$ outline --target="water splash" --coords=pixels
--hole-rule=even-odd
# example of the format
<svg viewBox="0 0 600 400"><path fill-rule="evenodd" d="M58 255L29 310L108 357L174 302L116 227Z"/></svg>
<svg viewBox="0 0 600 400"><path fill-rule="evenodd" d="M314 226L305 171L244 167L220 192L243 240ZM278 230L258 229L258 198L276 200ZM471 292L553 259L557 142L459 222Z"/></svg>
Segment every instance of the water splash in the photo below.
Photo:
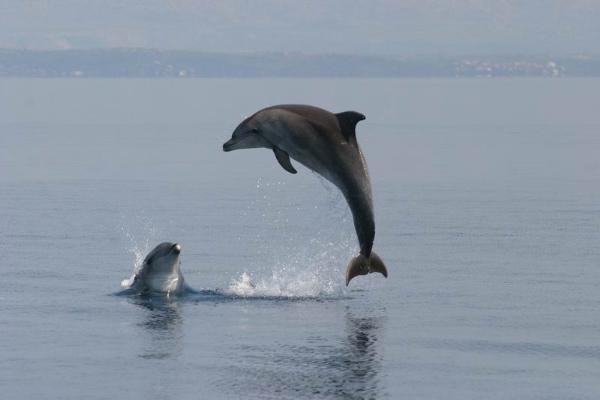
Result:
<svg viewBox="0 0 600 400"><path fill-rule="evenodd" d="M275 188L274 196L278 195L283 184L278 182L274 185L265 184L259 181L257 188L264 200L253 205L261 212L270 232L278 232L276 242L271 235L268 240L257 241L257 250L261 262L252 266L230 282L225 294L244 297L307 298L335 298L347 295L343 280L345 268L351 254L355 251L356 241L352 230L342 228L348 221L348 210L339 191L333 191L327 185L328 191L327 196L308 210L304 207L291 206L284 210L269 205L273 194L264 193ZM305 221L299 226L293 227L298 234L288 235L290 221ZM313 237L305 244L299 245L298 236L302 232ZM307 190L306 197L314 202L315 196ZM311 204L308 200L300 204ZM325 217L321 209L327 210Z"/></svg>
<svg viewBox="0 0 600 400"><path fill-rule="evenodd" d="M224 292L226 294L244 297L256 297L263 298L267 297L282 298L324 298L338 297L344 294L344 289L333 279L329 277L323 278L321 274L317 271L295 271L291 272L284 267L279 270L272 271L271 275L266 277L256 278L247 272L242 273L240 277L232 281L228 288Z"/></svg>
<svg viewBox="0 0 600 400"><path fill-rule="evenodd" d="M133 265L136 270L142 265L144 259L146 254L150 251L150 238L148 237L141 241L138 241L135 236L128 231L123 227L123 232L130 244L127 250L133 257Z"/></svg>
<svg viewBox="0 0 600 400"><path fill-rule="evenodd" d="M126 288L132 284L135 276L141 268L146 255L151 249L151 243L155 242L155 238L157 232L152 223L148 218L144 218L141 229L143 232L141 236L145 239L138 240L135 234L131 232L130 228L125 224L121 226L121 232L127 240L128 244L127 252L132 255L133 261L133 272L131 277L122 281L121 283L121 287Z"/></svg>

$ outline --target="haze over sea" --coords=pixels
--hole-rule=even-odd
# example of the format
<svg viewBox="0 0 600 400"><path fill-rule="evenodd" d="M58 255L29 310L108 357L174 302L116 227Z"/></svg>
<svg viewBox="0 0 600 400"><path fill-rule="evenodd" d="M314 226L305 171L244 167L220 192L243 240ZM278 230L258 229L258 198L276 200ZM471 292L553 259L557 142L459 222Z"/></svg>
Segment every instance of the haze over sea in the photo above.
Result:
<svg viewBox="0 0 600 400"><path fill-rule="evenodd" d="M0 343L0 385L2 398L87 399L129 398L134 399L383 399L596 399L600 391L600 112L600 79L342 80L313 79L215 80L64 80L0 79ZM385 261L391 276L359 277L344 287L344 269L357 248L351 216L338 189L296 163L297 175L287 174L266 149L223 153L220 146L244 117L269 104L307 102L333 111L358 110L368 117L359 124L357 136L369 164L374 193L377 231L374 248ZM202 293L181 299L146 299L114 295L144 254L161 241L181 242L184 274L188 284Z"/></svg>

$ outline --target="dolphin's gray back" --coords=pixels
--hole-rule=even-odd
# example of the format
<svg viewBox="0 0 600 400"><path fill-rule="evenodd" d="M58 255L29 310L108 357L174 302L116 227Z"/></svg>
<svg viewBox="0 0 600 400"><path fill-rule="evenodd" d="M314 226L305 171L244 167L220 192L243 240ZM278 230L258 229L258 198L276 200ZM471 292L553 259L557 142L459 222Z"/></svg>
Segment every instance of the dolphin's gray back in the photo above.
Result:
<svg viewBox="0 0 600 400"><path fill-rule="evenodd" d="M324 128L320 132L328 135L332 135L339 139L343 139L343 137L339 134L340 130L339 122L335 114L321 108L307 105L288 104L287 104L270 107L264 110L275 109L280 109L294 113L303 117L308 121L320 128Z"/></svg>

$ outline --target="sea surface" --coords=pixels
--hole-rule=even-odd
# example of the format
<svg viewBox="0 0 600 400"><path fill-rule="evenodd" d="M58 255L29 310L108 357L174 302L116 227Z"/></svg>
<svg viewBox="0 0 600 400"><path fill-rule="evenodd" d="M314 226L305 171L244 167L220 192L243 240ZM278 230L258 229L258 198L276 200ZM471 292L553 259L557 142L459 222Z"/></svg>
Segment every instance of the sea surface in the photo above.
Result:
<svg viewBox="0 0 600 400"><path fill-rule="evenodd" d="M598 399L600 391L600 79L353 80L349 79L182 80L58 80L0 79L0 395L1 399ZM244 117L263 107L280 103L309 103L335 111L358 110L367 116L356 133L369 165L373 185L377 231L374 249L388 265L389 279L369 274L344 285L345 267L358 248L348 206L336 188L294 161L299 174L287 174L265 148L224 153L221 147ZM119 296L121 280L128 278L145 253L163 240L182 244L182 267L187 283L200 293L181 298Z"/></svg>

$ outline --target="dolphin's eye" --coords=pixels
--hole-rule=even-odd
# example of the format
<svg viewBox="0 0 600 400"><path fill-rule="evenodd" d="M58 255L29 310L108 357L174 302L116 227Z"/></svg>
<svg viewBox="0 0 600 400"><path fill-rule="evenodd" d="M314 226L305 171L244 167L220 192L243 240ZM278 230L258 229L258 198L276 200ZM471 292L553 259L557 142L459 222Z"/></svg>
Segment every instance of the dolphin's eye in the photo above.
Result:
<svg viewBox="0 0 600 400"><path fill-rule="evenodd" d="M253 129L252 128L250 132L252 133L256 133L254 134L258 133L258 129L254 128Z"/></svg>

